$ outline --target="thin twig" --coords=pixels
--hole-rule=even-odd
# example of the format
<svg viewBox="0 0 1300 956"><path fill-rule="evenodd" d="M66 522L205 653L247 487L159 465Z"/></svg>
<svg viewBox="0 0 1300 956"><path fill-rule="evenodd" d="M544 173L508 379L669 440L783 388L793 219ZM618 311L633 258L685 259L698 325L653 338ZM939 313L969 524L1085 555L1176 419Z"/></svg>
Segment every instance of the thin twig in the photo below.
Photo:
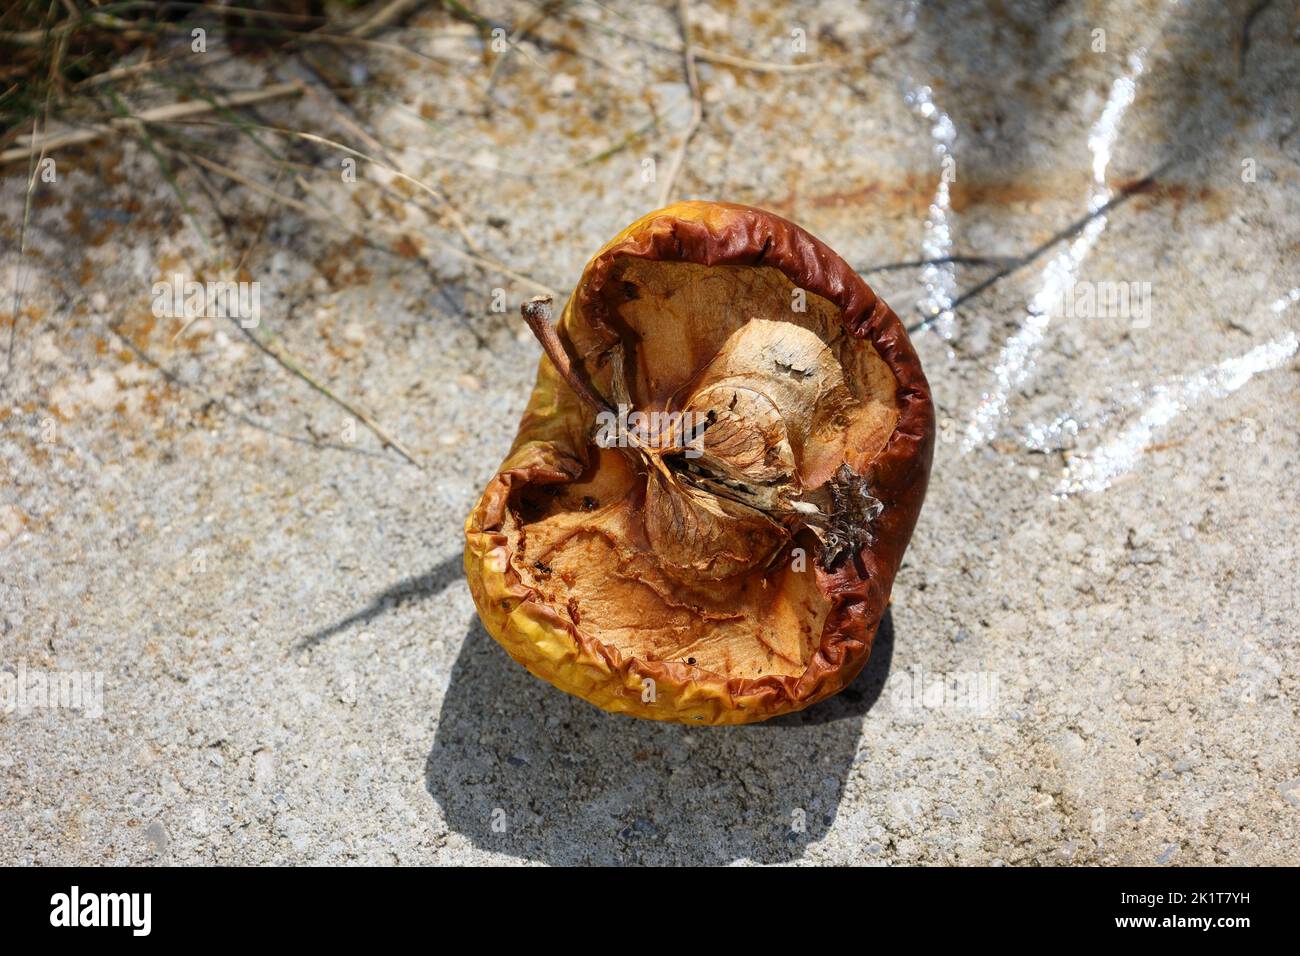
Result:
<svg viewBox="0 0 1300 956"><path fill-rule="evenodd" d="M2 381L7 381L12 371L17 329L22 299L23 270L26 254L27 233L31 212L32 196L39 171L45 159L45 148L43 144L38 157L36 150L36 122L33 118L33 131L29 143L27 154L29 162L27 187L24 198L23 218L19 233L18 265L15 271L15 282L12 314L6 351L6 367ZM43 141L48 120L53 85L52 81L47 87L41 128ZM60 37L51 61L51 77L56 72L66 44Z"/></svg>
<svg viewBox="0 0 1300 956"><path fill-rule="evenodd" d="M937 265L951 264L973 266L983 266L1016 264L1020 261L1019 257L1004 256L996 257L957 255L942 256L942 257L892 262L854 269L860 274L869 274L878 272L895 271Z"/></svg>
<svg viewBox="0 0 1300 956"><path fill-rule="evenodd" d="M656 206L661 207L666 206L676 180L684 164L687 151L691 140L702 122L703 112L687 5L687 0L678 0L677 11L683 38L683 60L692 106L691 119L663 182Z"/></svg>
<svg viewBox="0 0 1300 956"><path fill-rule="evenodd" d="M703 48L695 47L695 59L758 73L793 74L818 73L851 65L864 66L871 63L889 49L888 45L882 44L863 51L845 55L826 60L803 63L783 63L760 61Z"/></svg>
<svg viewBox="0 0 1300 956"><path fill-rule="evenodd" d="M348 235L366 240L367 236L343 224L326 210L317 208L294 198L278 194L264 185L232 169L198 154L190 154L193 160L219 174L260 194L270 196L276 202L299 212L317 222L342 231ZM486 271L508 277L539 292L556 297L560 295L557 291L496 261L467 252L434 237L426 237L430 243L459 258ZM408 236L400 230L383 223L370 223L371 228L388 233L396 241L410 240Z"/></svg>
<svg viewBox="0 0 1300 956"><path fill-rule="evenodd" d="M191 225L210 254L213 252L212 244L194 212L168 164L160 153L158 144L146 125L132 118L117 93L111 87L107 90L109 98L120 118L126 121L126 128L138 136L157 164L165 180L177 199L178 203Z"/></svg>
<svg viewBox="0 0 1300 956"><path fill-rule="evenodd" d="M383 445L392 448L411 464L418 468L424 468L409 450L376 420L362 409L337 395L317 380L292 358L270 341L263 339L244 326L235 316L229 318L257 348L318 392L353 415L378 437Z"/></svg>
<svg viewBox="0 0 1300 956"><path fill-rule="evenodd" d="M626 134L613 146L603 148L583 158L565 165L548 164L545 168L533 170L521 170L475 162L459 155L422 147L414 143L408 144L405 149L420 156L482 172L493 177L504 177L528 182L572 176L588 167L611 157L625 150L659 127L661 121L657 118L652 118L646 123Z"/></svg>
<svg viewBox="0 0 1300 956"><path fill-rule="evenodd" d="M101 11L85 12L73 8L69 18L50 28L11 32L0 32L0 44L31 47L45 45L46 35L65 36L85 28L96 28L108 31L122 31L133 37L149 31L178 33L189 32L187 23L169 23L156 20L132 20L107 14ZM324 20L320 17L280 11L260 10L243 7L222 7L221 12L228 14L251 14L263 19L285 21ZM129 12L135 9L151 11L158 4L147 2L113 4L118 12ZM168 5L198 11L204 10L207 4L196 2L189 3L177 2Z"/></svg>
<svg viewBox="0 0 1300 956"><path fill-rule="evenodd" d="M13 46L34 47L44 46L52 36L66 35L83 26L92 25L107 29L127 30L135 32L139 24L102 14L88 14L79 20L70 19L48 28L38 28L26 31L0 32L0 43Z"/></svg>
<svg viewBox="0 0 1300 956"><path fill-rule="evenodd" d="M290 169L295 170L294 183L308 196L316 202L318 216L328 216L330 220L327 224L355 239L360 239L366 246L382 253L404 259L409 258L410 238L381 223L376 224L380 230L390 233L393 244L387 245L355 231L339 225L326 202L320 197L316 188L302 174L320 172L318 167L293 162L284 157L272 156L266 161L276 170L277 180L281 170ZM413 205L436 219L441 218L445 211L422 201L419 197L407 196L388 184L378 183L377 188L380 195L401 205ZM533 288L556 294L546 286L528 278L507 270L502 273ZM232 179L262 194L265 188L259 183L240 174ZM481 348L486 348L488 343L475 328L466 321L465 326ZM426 256L422 261L434 282L440 282L439 274ZM484 259L482 263L474 263L484 271L501 271L505 268L487 268L491 260ZM274 202L285 202L284 198L273 190L264 193ZM311 214L311 210L288 200L289 207ZM191 154L184 154L189 162L195 162ZM195 171L202 175L206 168L200 167ZM459 255L459 250L451 249Z"/></svg>
<svg viewBox="0 0 1300 956"><path fill-rule="evenodd" d="M522 37L536 29L553 11L558 6L562 5L568 0L547 0L532 19L521 23L506 40L507 48L493 60L482 94L485 108L490 109L492 102L492 93L500 70L513 51L517 50L535 65L542 68L542 64L519 47L519 42Z"/></svg>
<svg viewBox="0 0 1300 956"><path fill-rule="evenodd" d="M1266 9L1272 5L1273 0L1257 0L1253 7L1249 10L1244 18L1238 42L1238 76L1244 76L1248 54L1251 44L1251 32L1255 21Z"/></svg>
<svg viewBox="0 0 1300 956"><path fill-rule="evenodd" d="M123 79L142 73L148 73L157 69L165 64L170 64L182 59L192 61L193 57L187 48L185 52L157 59L145 59L140 62L112 68L88 77L75 84L72 89L78 91ZM210 54L202 58L200 66L212 66L232 59L232 54Z"/></svg>
<svg viewBox="0 0 1300 956"><path fill-rule="evenodd" d="M402 170L400 161L391 150L369 133L360 123L341 108L337 97L333 96L323 83L310 82L305 85L309 95L322 104L344 128L348 129L364 141L373 152L384 155L389 171L422 189L439 203L438 215L450 222L470 251L481 255L482 250L470 233L463 215L447 195L408 175ZM371 159L367 160L383 167Z"/></svg>
<svg viewBox="0 0 1300 956"><path fill-rule="evenodd" d="M252 29L227 26L227 32L237 36L247 35L281 38L292 44L319 43L385 51L421 61L435 61L439 59L399 45L376 41L355 33L339 34L326 31L320 27L307 31L267 27ZM189 34L191 22L135 21L92 12L79 20L67 20L47 32L57 36L67 36L79 29L87 27L119 32L124 38L144 40L159 34ZM45 30L32 30L17 32L0 32L0 45L35 47L45 44ZM270 11L248 10L259 18L319 19L284 13L276 14ZM226 12L232 12L234 8L221 8Z"/></svg>
<svg viewBox="0 0 1300 956"><path fill-rule="evenodd" d="M122 126L134 123L158 123L174 121L200 115L219 108L237 108L303 92L303 84L297 81L278 84L261 90L245 91L207 101L176 102L128 116L111 119L108 123L46 137L43 133L40 147L43 153L71 146L82 145L114 133ZM15 147L0 153L0 163L5 163L26 157L30 153L27 147Z"/></svg>
<svg viewBox="0 0 1300 956"><path fill-rule="evenodd" d="M1112 211L1120 206L1135 194L1144 190L1177 163L1178 159L1170 159L1139 180L1124 187L1121 191L1106 202L1058 231L1024 255L1013 259L1007 264L954 299L947 311L953 312L1003 279L1037 260L1052 247L1077 235L1089 222ZM914 334L929 327L933 320L932 316L907 328L908 334Z"/></svg>
<svg viewBox="0 0 1300 956"><path fill-rule="evenodd" d="M165 381L180 390L189 392L201 398L205 404L214 405L250 427L284 440L318 449L329 449L389 461L383 454L355 446L322 441L315 437L307 438L274 428L245 411L238 402L218 393L209 392L197 385L187 382L152 356L121 331L121 322L107 324L108 329L118 338L125 348L133 353L139 360L159 373Z"/></svg>
<svg viewBox="0 0 1300 956"><path fill-rule="evenodd" d="M305 140L348 153L390 173L433 197L441 208L435 209L434 215L442 219L446 219L475 254L481 254L481 249L474 240L464 219L451 200L427 183L405 173L394 165L383 163L375 157L337 140L303 130L290 129L286 126L272 126L255 122L238 122L238 126L245 130L260 130ZM356 126L356 130L380 152L392 156L385 146ZM186 125L229 126L220 122L186 120ZM306 90L311 91L311 85L305 85Z"/></svg>
<svg viewBox="0 0 1300 956"><path fill-rule="evenodd" d="M593 62L614 73L625 73L623 65L602 58L594 54L588 48L592 44L582 44L576 47L563 42L549 39L535 32L526 32L522 38L529 39L542 50L553 51ZM442 0L444 6L452 15L477 27L482 31L497 29L509 34L509 24L484 17L455 0Z"/></svg>
<svg viewBox="0 0 1300 956"><path fill-rule="evenodd" d="M388 4L348 32L353 35L360 37L368 37L391 25L407 16L423 4L426 0L391 0Z"/></svg>
<svg viewBox="0 0 1300 956"><path fill-rule="evenodd" d="M411 176L395 166L384 163L373 156L342 143L320 135L290 128L256 123L245 123L246 128L273 132L330 147L350 154L389 172L426 193L439 203L442 208L437 213L449 220L468 246L477 253L480 249L469 234L467 225L459 212L442 193L424 182ZM387 153L387 149L366 134L382 152ZM212 123L208 125L222 126L226 124Z"/></svg>
<svg viewBox="0 0 1300 956"><path fill-rule="evenodd" d="M881 44L866 50L845 54L831 59L800 63L784 63L758 60L693 45L694 56L697 60L757 73L772 74L799 74L823 72L854 64L864 65L873 61L895 44ZM685 53L682 45L644 37L590 19L575 11L568 16L593 29L663 52L680 56Z"/></svg>
<svg viewBox="0 0 1300 956"><path fill-rule="evenodd" d="M232 276L237 280L248 258L252 252L260 243L264 235L274 203L267 200L259 225L258 229L253 238L245 248L232 271ZM187 321L170 339L172 344L202 316L195 316ZM272 189L278 186L286 166L282 163L278 170ZM203 169L195 169L195 174L201 177L203 173Z"/></svg>
<svg viewBox="0 0 1300 956"><path fill-rule="evenodd" d="M362 409L335 393L319 381L292 357L269 341L264 340L247 327L236 317L229 315L230 319L257 348L318 392L357 418L380 439L383 446L392 448L407 461L418 468L424 468L403 444L386 430L379 422ZM232 172L196 154L174 149L163 144L155 143L148 135L147 131L141 123L138 132L157 159L188 213L188 206L158 153L159 149L185 155L202 165L224 174ZM284 199L275 190L261 187L266 194L277 199ZM191 218L197 229L199 225L191 213ZM206 240L204 233L199 228L200 236Z"/></svg>

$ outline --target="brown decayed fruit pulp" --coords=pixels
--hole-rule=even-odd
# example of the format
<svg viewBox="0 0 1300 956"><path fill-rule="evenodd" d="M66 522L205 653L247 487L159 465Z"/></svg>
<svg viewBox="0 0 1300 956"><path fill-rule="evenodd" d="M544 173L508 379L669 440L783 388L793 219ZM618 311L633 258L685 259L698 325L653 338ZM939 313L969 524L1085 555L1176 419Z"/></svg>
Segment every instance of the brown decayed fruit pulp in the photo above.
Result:
<svg viewBox="0 0 1300 956"><path fill-rule="evenodd" d="M465 568L480 615L493 638L535 675L608 710L659 720L712 724L746 723L801 709L844 688L863 667L924 496L933 448L934 419L927 381L899 319L835 253L803 230L772 213L731 203L684 202L645 216L618 235L589 262L556 327L544 302L529 303L523 313L545 346L534 390L510 453L472 511L466 525Z"/></svg>

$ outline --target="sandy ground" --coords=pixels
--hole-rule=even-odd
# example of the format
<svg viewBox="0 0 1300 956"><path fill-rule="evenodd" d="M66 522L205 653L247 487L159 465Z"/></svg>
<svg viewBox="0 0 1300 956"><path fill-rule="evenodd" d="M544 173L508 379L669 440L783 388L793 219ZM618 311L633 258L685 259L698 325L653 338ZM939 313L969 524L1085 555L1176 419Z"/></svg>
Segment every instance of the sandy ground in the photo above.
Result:
<svg viewBox="0 0 1300 956"><path fill-rule="evenodd" d="M1246 2L1016 3L734 5L689 2L698 47L796 70L699 60L704 117L670 194L756 203L794 219L838 249L910 323L942 313L913 337L933 386L942 428L929 496L869 670L839 698L795 716L739 729L682 728L608 716L527 676L482 631L460 569L462 520L511 441L540 350L518 323L517 303L544 286L565 293L599 243L654 205L691 114L673 9L577 2L538 24L501 63L475 26L427 8L368 48L331 51L359 86L347 104L327 93L260 103L247 117L344 141L429 185L432 195L364 158L348 183L344 151L300 141L287 172L235 126L194 127L207 159L306 205L288 206L193 160L176 166L187 215L153 154L132 135L56 155L57 181L37 183L22 257L23 164L4 166L0 210L5 296L23 290L0 407L0 666L9 704L0 715L0 863L974 863L1275 864L1300 862L1300 700L1297 454L1300 187L1295 3L1269 4L1240 43ZM230 321L154 316L152 288L174 276L221 278L224 253L260 285L261 334L408 447L420 468L259 349ZM297 56L260 54L195 64L194 76L235 88L314 79ZM1135 282L1129 303L1056 308L1055 290L1101 290ZM77 677L82 696L17 704L18 682ZM474 8L511 35L537 8L492 2ZM1008 273L943 316L945 306L1002 270ZM175 95L126 90L141 110ZM962 262L879 267L950 256Z"/></svg>

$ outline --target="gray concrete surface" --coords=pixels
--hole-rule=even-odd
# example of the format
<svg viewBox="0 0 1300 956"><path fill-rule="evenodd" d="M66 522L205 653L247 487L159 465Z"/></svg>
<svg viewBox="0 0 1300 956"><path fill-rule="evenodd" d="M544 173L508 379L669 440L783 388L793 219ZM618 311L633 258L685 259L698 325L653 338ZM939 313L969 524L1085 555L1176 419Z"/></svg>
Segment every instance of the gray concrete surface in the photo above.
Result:
<svg viewBox="0 0 1300 956"><path fill-rule="evenodd" d="M700 61L705 114L672 194L757 203L800 222L846 256L910 322L995 273L998 262L873 269L926 257L1021 257L1155 169L1157 181L1015 269L916 337L943 423L929 498L895 591L890 624L863 679L830 703L766 725L713 731L609 717L528 677L482 632L459 567L463 517L510 444L539 353L514 311L536 284L567 291L598 244L655 204L660 185L641 176L668 169L690 112L672 9L576 2L543 22L496 71L489 109L483 93L493 58L473 28L431 8L375 39L428 55L414 61L386 46L335 51L361 84L351 105L309 98L260 104L256 120L362 145L361 126L409 173L452 200L483 257L508 265L514 277L472 266L434 198L361 160L356 183L340 182L343 153L316 142L293 147L309 168L283 174L236 128L192 127L208 158L331 213L281 205L192 161L176 170L190 219L149 151L129 135L56 156L58 181L38 184L22 257L23 169L5 166L0 208L5 297L23 288L0 415L0 671L23 677L88 675L81 700L0 713L0 863L483 863L1276 864L1300 862L1297 452L1300 184L1294 3L1272 3L1255 19L1242 57L1243 3L1177 3L726 4L689 2L699 46L773 64L843 61L837 69L778 72ZM410 466L338 407L254 348L233 322L153 317L151 286L174 273L225 279L267 217L243 268L261 286L263 331L339 395L368 410L424 464ZM1070 282L1149 282L1149 309L1040 308ZM306 76L297 55L202 62L193 75L244 88ZM514 31L536 8L493 1L474 8ZM171 92L125 88L136 109L167 101Z"/></svg>

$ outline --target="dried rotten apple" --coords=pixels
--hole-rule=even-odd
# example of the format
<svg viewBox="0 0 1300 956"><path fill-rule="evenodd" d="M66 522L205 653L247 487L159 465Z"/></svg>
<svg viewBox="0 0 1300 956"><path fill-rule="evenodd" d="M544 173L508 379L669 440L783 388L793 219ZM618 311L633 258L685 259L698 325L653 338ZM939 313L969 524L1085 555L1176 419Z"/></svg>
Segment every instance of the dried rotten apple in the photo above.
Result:
<svg viewBox="0 0 1300 956"><path fill-rule="evenodd" d="M933 447L933 409L920 363L897 316L834 252L800 228L768 212L733 204L685 202L648 215L624 230L589 262L558 323L552 323L548 300L532 300L522 310L545 353L513 448L467 519L465 565L474 599L489 633L530 672L607 710L654 719L719 724L753 722L810 705L843 689L863 666L924 497Z"/></svg>

